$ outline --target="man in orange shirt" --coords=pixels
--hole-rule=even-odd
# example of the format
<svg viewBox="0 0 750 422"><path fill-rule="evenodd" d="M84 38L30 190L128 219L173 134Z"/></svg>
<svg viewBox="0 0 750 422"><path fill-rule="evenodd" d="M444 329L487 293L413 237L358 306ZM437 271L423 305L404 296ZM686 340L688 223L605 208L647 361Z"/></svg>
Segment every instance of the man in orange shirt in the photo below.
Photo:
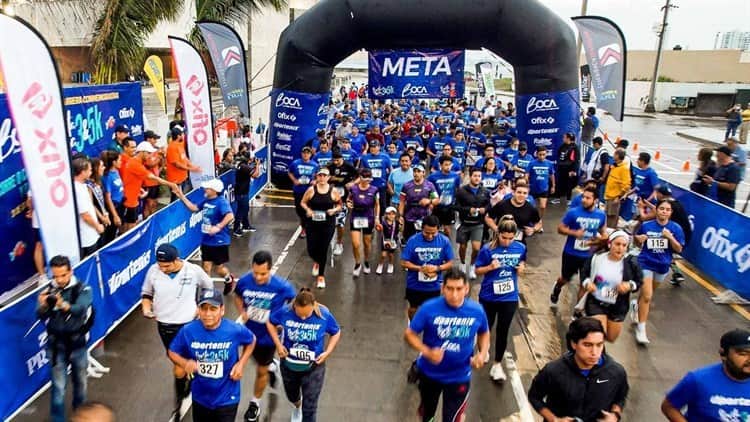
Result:
<svg viewBox="0 0 750 422"><path fill-rule="evenodd" d="M163 179L155 175L145 167L145 163L149 155L157 151L149 142L143 141L137 145L135 152L135 156L129 160L126 168L123 173L124 197L123 204L125 208L124 214L122 219L123 223L122 231L125 232L132 228L138 222L138 205L141 194L141 188L146 180L150 180L162 185L168 185L173 192L180 190L176 184Z"/></svg>
<svg viewBox="0 0 750 422"><path fill-rule="evenodd" d="M120 153L121 160L121 164L119 170L118 170L122 179L128 160L132 158L135 154L135 150L137 142L133 138L128 136L122 142L122 150Z"/></svg>
<svg viewBox="0 0 750 422"><path fill-rule="evenodd" d="M156 150L156 151L148 156L144 166L159 178L164 162L164 151L157 146L157 141L161 137L154 132L149 130L144 132L144 139L150 143ZM143 186L147 191L143 209L143 215L145 219L156 211L158 204L157 200L159 195L159 183L154 180L145 180Z"/></svg>
<svg viewBox="0 0 750 422"><path fill-rule="evenodd" d="M166 179L171 182L180 185L182 191L186 193L190 191L192 187L188 175L188 171L201 172L201 168L190 161L187 157L185 150L184 134L181 128L175 126L170 132L171 141L167 147L166 156ZM176 195L172 194L172 201L177 199Z"/></svg>

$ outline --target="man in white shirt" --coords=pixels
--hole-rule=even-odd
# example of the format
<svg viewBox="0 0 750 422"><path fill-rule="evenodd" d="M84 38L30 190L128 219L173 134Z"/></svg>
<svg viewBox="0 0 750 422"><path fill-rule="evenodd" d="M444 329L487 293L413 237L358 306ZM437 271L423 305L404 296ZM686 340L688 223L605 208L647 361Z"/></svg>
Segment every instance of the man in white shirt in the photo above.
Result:
<svg viewBox="0 0 750 422"><path fill-rule="evenodd" d="M203 289L214 289L212 279L199 266L180 259L178 249L170 243L163 243L156 250L156 263L151 266L146 274L142 290L142 310L144 317L156 320L159 335L166 350L169 350L170 345L182 326L194 320L197 314L197 299ZM176 401L175 420L179 420L179 413L182 401L190 393L190 387L187 375L181 367L174 365L173 372L175 379Z"/></svg>
<svg viewBox="0 0 750 422"><path fill-rule="evenodd" d="M82 259L96 251L100 235L106 229L98 220L93 202L92 195L85 182L90 178L92 171L91 164L88 158L84 157L74 158L72 165L72 169L74 177L74 188L78 212L78 226L81 251L80 255Z"/></svg>

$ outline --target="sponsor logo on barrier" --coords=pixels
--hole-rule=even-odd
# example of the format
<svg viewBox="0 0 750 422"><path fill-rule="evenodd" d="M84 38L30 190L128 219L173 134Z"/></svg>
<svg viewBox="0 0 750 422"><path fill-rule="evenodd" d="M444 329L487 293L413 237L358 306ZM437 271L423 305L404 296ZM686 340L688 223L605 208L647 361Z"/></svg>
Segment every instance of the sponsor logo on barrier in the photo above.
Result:
<svg viewBox="0 0 750 422"><path fill-rule="evenodd" d="M528 102L526 108L526 113L528 114L533 113L539 111L547 111L558 110L559 108L554 98L540 99L535 98L537 97L532 97Z"/></svg>
<svg viewBox="0 0 750 422"><path fill-rule="evenodd" d="M206 129L210 122L210 116L208 112L204 110L204 106L200 97L201 92L205 87L202 81L195 75L191 75L186 84L186 88L196 99L188 99L191 103L193 107L193 112L189 134L193 142L197 145L203 145L211 138Z"/></svg>
<svg viewBox="0 0 750 422"><path fill-rule="evenodd" d="M450 77L452 73L450 66L449 58L445 56L439 57L420 57L400 57L393 61L391 57L385 57L381 76L386 77L390 75L403 77L436 76L443 74ZM433 65L436 61L437 63L433 68Z"/></svg>
<svg viewBox="0 0 750 422"><path fill-rule="evenodd" d="M275 107L282 107L300 110L302 109L301 104L299 99L295 97L288 96L281 92L277 97L275 103Z"/></svg>
<svg viewBox="0 0 750 422"><path fill-rule="evenodd" d="M282 120L287 120L293 122L297 121L297 116L293 114L287 114L286 112L282 111L278 113L277 114L277 118L281 119Z"/></svg>
<svg viewBox="0 0 750 422"><path fill-rule="evenodd" d="M388 86L378 86L373 88L372 91L374 95L379 96L393 95L395 92L394 86L390 85Z"/></svg>
<svg viewBox="0 0 750 422"><path fill-rule="evenodd" d="M747 244L740 248L738 243L732 242L729 238L730 233L727 229L708 226L701 237L701 246L720 258L730 263L737 264L738 272L743 273L750 268L750 243Z"/></svg>
<svg viewBox="0 0 750 422"><path fill-rule="evenodd" d="M138 136L142 134L143 130L142 125L131 125L130 128L130 132L131 136Z"/></svg>
<svg viewBox="0 0 750 422"><path fill-rule="evenodd" d="M534 124L551 124L555 123L555 119L551 116L547 117L542 117L538 116L531 119L531 123Z"/></svg>
<svg viewBox="0 0 750 422"><path fill-rule="evenodd" d="M151 250L147 250L135 259L130 261L127 266L122 270L113 274L107 282L109 289L109 294L112 295L121 287L126 284L138 273L149 266L151 254Z"/></svg>
<svg viewBox="0 0 750 422"><path fill-rule="evenodd" d="M274 149L287 152L291 152L291 144L277 143L274 145ZM282 133L277 133L277 140L282 141L291 141L291 137L292 138L290 134Z"/></svg>
<svg viewBox="0 0 750 422"><path fill-rule="evenodd" d="M187 230L185 221L178 226L171 229L164 236L157 238L154 247L154 252L161 244L168 243L172 243L179 238L185 234Z"/></svg>
<svg viewBox="0 0 750 422"><path fill-rule="evenodd" d="M274 122L273 125L274 128L282 129L286 130L297 131L299 128L299 126L290 125L278 122Z"/></svg>
<svg viewBox="0 0 750 422"><path fill-rule="evenodd" d="M21 151L19 140L17 139L16 130L13 126L10 118L5 118L0 126L0 163L1 163L10 156Z"/></svg>
<svg viewBox="0 0 750 422"><path fill-rule="evenodd" d="M559 130L559 128L545 128L541 129L530 129L527 131L527 135L541 135L545 134L550 135L557 133Z"/></svg>
<svg viewBox="0 0 750 422"><path fill-rule="evenodd" d="M40 350L26 360L27 371L27 375L31 376L40 369L49 363L47 355L46 345L48 340L48 335L45 329L38 335L37 339ZM30 331L34 329L33 325L30 330Z"/></svg>
<svg viewBox="0 0 750 422"><path fill-rule="evenodd" d="M328 113L328 108L326 104L324 103L322 103L319 107L317 113L318 116L325 115L329 114Z"/></svg>
<svg viewBox="0 0 750 422"><path fill-rule="evenodd" d="M203 211L201 211L192 214L189 220L189 228L193 228L202 222L203 216Z"/></svg>
<svg viewBox="0 0 750 422"><path fill-rule="evenodd" d="M124 107L119 110L118 115L120 119L129 119L134 117L135 115L135 111L132 107L128 108Z"/></svg>
<svg viewBox="0 0 750 422"><path fill-rule="evenodd" d="M402 97L413 96L427 95L428 91L426 87L422 86L412 85L411 83L407 83L402 90L401 95Z"/></svg>
<svg viewBox="0 0 750 422"><path fill-rule="evenodd" d="M538 138L534 137L532 143L536 146L550 146L552 143L552 138Z"/></svg>

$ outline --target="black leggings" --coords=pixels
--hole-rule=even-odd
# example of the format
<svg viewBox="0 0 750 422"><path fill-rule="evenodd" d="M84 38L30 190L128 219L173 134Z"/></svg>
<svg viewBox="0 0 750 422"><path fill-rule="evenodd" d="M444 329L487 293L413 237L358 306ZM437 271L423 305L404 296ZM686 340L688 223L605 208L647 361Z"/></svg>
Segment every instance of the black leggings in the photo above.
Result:
<svg viewBox="0 0 750 422"><path fill-rule="evenodd" d="M307 222L306 227L307 238L306 236L308 254L313 261L319 264L319 275L324 276L325 268L329 246L335 230L335 224L332 222L318 223Z"/></svg>
<svg viewBox="0 0 750 422"><path fill-rule="evenodd" d="M558 180L556 196L570 200L571 198L572 191L575 187L577 183L577 176L571 176L567 173L571 170L564 170L557 174L557 182Z"/></svg>
<svg viewBox="0 0 750 422"><path fill-rule="evenodd" d="M235 421L238 408L238 404L219 407L215 409L211 409L201 405L194 401L192 410L194 422L231 422Z"/></svg>
<svg viewBox="0 0 750 422"><path fill-rule="evenodd" d="M484 309L488 319L488 325L491 330L497 316L498 322L496 327L495 350L495 362L501 362L506 351L510 326L518 305L518 301L506 302L489 302L479 300Z"/></svg>
<svg viewBox="0 0 750 422"><path fill-rule="evenodd" d="M305 192L297 193L295 192L293 193L295 210L300 222L300 226L304 228L307 217L306 211L301 207L301 201L303 197Z"/></svg>

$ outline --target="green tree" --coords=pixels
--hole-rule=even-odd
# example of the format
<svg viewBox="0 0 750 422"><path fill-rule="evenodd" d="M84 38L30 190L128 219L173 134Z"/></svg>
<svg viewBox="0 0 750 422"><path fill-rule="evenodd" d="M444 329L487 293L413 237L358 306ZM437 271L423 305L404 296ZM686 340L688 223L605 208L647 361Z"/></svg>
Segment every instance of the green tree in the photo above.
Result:
<svg viewBox="0 0 750 422"><path fill-rule="evenodd" d="M146 55L144 43L160 21L173 20L178 16L187 0L107 0L102 15L96 23L92 39L91 53L94 70L94 79L96 83L110 83L123 80L128 74L139 74ZM267 6L273 6L277 11L286 6L286 0L196 0L196 20L210 20L234 23L249 19L251 14ZM191 31L190 39L195 42L200 38L194 27Z"/></svg>

